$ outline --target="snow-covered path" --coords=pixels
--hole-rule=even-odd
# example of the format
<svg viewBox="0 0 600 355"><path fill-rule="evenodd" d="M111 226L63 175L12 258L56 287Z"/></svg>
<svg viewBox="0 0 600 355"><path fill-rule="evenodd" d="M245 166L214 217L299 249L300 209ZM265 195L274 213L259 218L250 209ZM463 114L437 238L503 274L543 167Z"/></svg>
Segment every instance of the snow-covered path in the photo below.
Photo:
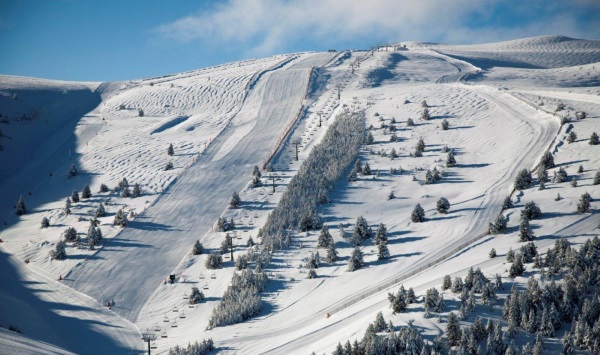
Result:
<svg viewBox="0 0 600 355"><path fill-rule="evenodd" d="M261 163L272 148L270 144L277 140L283 129L296 115L302 104L312 67L325 65L334 55L326 53L303 56L299 62L264 75L250 92L241 110L232 122L195 163L177 178L158 200L90 260L77 267L65 280L68 285L99 300L113 299L115 304L114 311L134 322L147 300L162 281L177 265L196 239L200 239L207 246L217 246L220 242L203 240L202 236L208 231L226 206L232 191L241 189L250 180L252 167Z"/></svg>

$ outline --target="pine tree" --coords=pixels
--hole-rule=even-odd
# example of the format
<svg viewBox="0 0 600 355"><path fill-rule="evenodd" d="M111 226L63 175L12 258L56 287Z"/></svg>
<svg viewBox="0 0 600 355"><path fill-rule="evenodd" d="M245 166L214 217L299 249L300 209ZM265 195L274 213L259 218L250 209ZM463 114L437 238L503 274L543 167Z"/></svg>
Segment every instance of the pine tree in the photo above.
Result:
<svg viewBox="0 0 600 355"><path fill-rule="evenodd" d="M532 229L530 225L529 219L526 215L522 215L521 218L519 228L519 241L521 242L532 241L534 237L534 234Z"/></svg>
<svg viewBox="0 0 600 355"><path fill-rule="evenodd" d="M597 171L594 177L592 184L595 185L600 185L600 171Z"/></svg>
<svg viewBox="0 0 600 355"><path fill-rule="evenodd" d="M21 195L15 207L15 213L20 216L21 215L23 215L27 213L27 210L23 196Z"/></svg>
<svg viewBox="0 0 600 355"><path fill-rule="evenodd" d="M73 177L79 174L78 173L78 172L74 164L71 164L70 167L69 173L69 177Z"/></svg>
<svg viewBox="0 0 600 355"><path fill-rule="evenodd" d="M545 168L550 169L555 167L554 159L552 153L548 151L546 151L542 157L540 164L544 166Z"/></svg>
<svg viewBox="0 0 600 355"><path fill-rule="evenodd" d="M230 208L237 209L239 206L241 202L239 195L235 190L233 193L229 204Z"/></svg>
<svg viewBox="0 0 600 355"><path fill-rule="evenodd" d="M67 241L72 242L76 240L77 238L77 232L74 227L69 227L63 232L63 236L66 242Z"/></svg>
<svg viewBox="0 0 600 355"><path fill-rule="evenodd" d="M167 153L169 156L173 156L174 154L174 149L172 144L169 144L167 151Z"/></svg>
<svg viewBox="0 0 600 355"><path fill-rule="evenodd" d="M395 197L394 193L393 192L392 190L389 194L387 199L390 200L394 199Z"/></svg>
<svg viewBox="0 0 600 355"><path fill-rule="evenodd" d="M50 222L48 218L47 217L43 217L41 223L41 227L42 229L47 228L50 226Z"/></svg>
<svg viewBox="0 0 600 355"><path fill-rule="evenodd" d="M212 252L212 253L208 255L206 260L205 263L205 267L208 269L216 269L220 267L222 263L222 256L218 253L220 252Z"/></svg>
<svg viewBox="0 0 600 355"><path fill-rule="evenodd" d="M444 131L449 129L449 124L447 120L445 119L444 119L441 124L441 129L444 130Z"/></svg>
<svg viewBox="0 0 600 355"><path fill-rule="evenodd" d="M74 203L78 203L80 201L78 192L76 191L78 190L73 190L71 197L71 201Z"/></svg>
<svg viewBox="0 0 600 355"><path fill-rule="evenodd" d="M70 206L71 208L71 199L69 198L67 198L65 202L65 206L64 211L66 215L70 215L71 213Z"/></svg>
<svg viewBox="0 0 600 355"><path fill-rule="evenodd" d="M405 295L402 291L402 287L397 293L396 295L389 293L388 294L388 299L390 303L390 307L392 308L394 314L400 313L406 311L407 307L407 295Z"/></svg>
<svg viewBox="0 0 600 355"><path fill-rule="evenodd" d="M561 183L567 181L568 175L564 169L563 167L559 167L558 171L554 171L554 172L552 180L553 183Z"/></svg>
<svg viewBox="0 0 600 355"><path fill-rule="evenodd" d="M442 287L440 288L444 291L450 289L452 284L451 278L449 275L445 275L443 278Z"/></svg>
<svg viewBox="0 0 600 355"><path fill-rule="evenodd" d="M196 240L196 241L193 246L192 253L194 255L198 255L202 254L204 250L203 245L198 241L200 240Z"/></svg>
<svg viewBox="0 0 600 355"><path fill-rule="evenodd" d="M142 192L140 185L137 183L135 183L133 189L132 193L132 197L135 198L141 196Z"/></svg>
<svg viewBox="0 0 600 355"><path fill-rule="evenodd" d="M496 251L495 248L492 248L489 253L489 258L495 258L497 254L496 255Z"/></svg>
<svg viewBox="0 0 600 355"><path fill-rule="evenodd" d="M411 221L414 223L420 223L425 221L425 212L424 210L418 202L411 214Z"/></svg>
<svg viewBox="0 0 600 355"><path fill-rule="evenodd" d="M600 138L596 132L593 132L591 136L590 137L589 144L592 145L596 145L600 144Z"/></svg>
<svg viewBox="0 0 600 355"><path fill-rule="evenodd" d="M450 204L448 200L444 197L442 197L437 201L436 208L439 213L441 213L446 214L450 208Z"/></svg>
<svg viewBox="0 0 600 355"><path fill-rule="evenodd" d="M66 259L67 254L66 253L65 246L65 242L61 240L61 241L57 242L55 249L50 251L49 254L51 260L62 260Z"/></svg>
<svg viewBox="0 0 600 355"><path fill-rule="evenodd" d="M255 165L253 169L252 176L255 177L261 178L262 176L262 174L259 167Z"/></svg>
<svg viewBox="0 0 600 355"><path fill-rule="evenodd" d="M335 248L335 243L331 242L327 247L326 261L330 263L333 263L337 261L338 259L338 254Z"/></svg>
<svg viewBox="0 0 600 355"><path fill-rule="evenodd" d="M571 182L571 186L573 187L577 187L578 185L577 178L574 176L573 175Z"/></svg>
<svg viewBox="0 0 600 355"><path fill-rule="evenodd" d="M508 196L504 199L502 207L503 210L509 209L514 207L514 205L510 196Z"/></svg>
<svg viewBox="0 0 600 355"><path fill-rule="evenodd" d="M348 266L347 270L351 272L352 272L361 268L364 266L363 256L362 252L358 246L356 246L353 251L350 257L348 262Z"/></svg>
<svg viewBox="0 0 600 355"><path fill-rule="evenodd" d="M251 183L252 188L256 188L262 186L262 182L260 177L258 176L253 176Z"/></svg>
<svg viewBox="0 0 600 355"><path fill-rule="evenodd" d="M82 190L81 197L81 199L86 199L92 197L91 189L90 189L89 185L85 185Z"/></svg>
<svg viewBox="0 0 600 355"><path fill-rule="evenodd" d="M377 244L382 240L387 242L388 238L387 234L387 230L386 226L382 223L380 223L375 234L374 243Z"/></svg>
<svg viewBox="0 0 600 355"><path fill-rule="evenodd" d="M318 276L314 268L310 267L307 273L306 279L314 279Z"/></svg>
<svg viewBox="0 0 600 355"><path fill-rule="evenodd" d="M538 205L535 202L531 201L525 204L523 209L521 213L522 215L526 215L528 219L533 219L537 218L541 216L541 210Z"/></svg>
<svg viewBox="0 0 600 355"><path fill-rule="evenodd" d="M123 229L128 223L127 215L122 211L124 210L120 209L119 209L113 220L113 225L122 227Z"/></svg>
<svg viewBox="0 0 600 355"><path fill-rule="evenodd" d="M368 145L372 145L374 142L374 138L371 132L369 131L367 135L367 136L365 144Z"/></svg>
<svg viewBox="0 0 600 355"><path fill-rule="evenodd" d="M387 242L384 240L380 240L378 244L378 260L384 260L389 258L390 256L389 250L387 246Z"/></svg>
<svg viewBox="0 0 600 355"><path fill-rule="evenodd" d="M456 165L456 160L454 156L454 154L452 150L450 150L447 155L446 164L447 167L452 167Z"/></svg>
<svg viewBox="0 0 600 355"><path fill-rule="evenodd" d="M425 108L422 113L421 115L421 119L426 121L430 120L431 117L428 109L426 108Z"/></svg>
<svg viewBox="0 0 600 355"><path fill-rule="evenodd" d="M587 193L583 193L585 194L582 194L579 200L579 202L577 206L577 212L580 213L585 213L589 212L591 207L590 202L592 200L591 196Z"/></svg>
<svg viewBox="0 0 600 355"><path fill-rule="evenodd" d="M548 181L548 173L546 167L542 164L541 163L538 167L537 174L538 181L540 184Z"/></svg>
<svg viewBox="0 0 600 355"><path fill-rule="evenodd" d="M569 144L575 142L577 139L577 134L573 130L569 132L567 139L567 141Z"/></svg>
<svg viewBox="0 0 600 355"><path fill-rule="evenodd" d="M369 226L367 221L364 217L360 216L359 216L356 221L353 233L354 236L358 236L359 238L363 240L371 238L372 231Z"/></svg>
<svg viewBox="0 0 600 355"><path fill-rule="evenodd" d="M107 185L103 183L100 186L99 192L102 193L110 192L109 191L109 189Z"/></svg>
<svg viewBox="0 0 600 355"><path fill-rule="evenodd" d="M410 127L414 126L414 120L413 122L412 118L408 118L407 121L407 126Z"/></svg>
<svg viewBox="0 0 600 355"><path fill-rule="evenodd" d="M561 352L561 355L575 355L575 346L573 342L573 338L570 332L565 332L565 333L562 339L563 348Z"/></svg>
<svg viewBox="0 0 600 355"><path fill-rule="evenodd" d="M455 312L450 312L447 325L446 330L447 341L449 346L453 346L457 345L460 340L461 336L461 331L459 322L458 317L453 313Z"/></svg>
<svg viewBox="0 0 600 355"><path fill-rule="evenodd" d="M164 168L162 169L165 171L172 170L174 166L172 162L170 161L166 163Z"/></svg>
<svg viewBox="0 0 600 355"><path fill-rule="evenodd" d="M525 268L523 262L523 258L521 254L517 254L515 257L515 260L511 266L509 270L509 275L511 278L515 278L516 276L520 276L524 274Z"/></svg>
<svg viewBox="0 0 600 355"><path fill-rule="evenodd" d="M324 224L319 235L318 240L317 247L324 248L325 248L332 243L333 243L333 239L331 235L327 226L325 225Z"/></svg>
<svg viewBox="0 0 600 355"><path fill-rule="evenodd" d="M582 173L584 172L584 168L583 165L580 164L578 168L577 173L581 174Z"/></svg>
<svg viewBox="0 0 600 355"><path fill-rule="evenodd" d="M364 166L362 171L362 175L367 176L371 175L371 170L369 165L367 161Z"/></svg>

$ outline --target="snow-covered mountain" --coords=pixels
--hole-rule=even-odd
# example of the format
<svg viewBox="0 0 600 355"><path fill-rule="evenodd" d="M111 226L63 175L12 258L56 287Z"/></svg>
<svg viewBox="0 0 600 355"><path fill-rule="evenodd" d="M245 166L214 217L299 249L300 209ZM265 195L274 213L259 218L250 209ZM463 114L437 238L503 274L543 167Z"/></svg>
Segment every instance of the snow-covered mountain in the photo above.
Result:
<svg viewBox="0 0 600 355"><path fill-rule="evenodd" d="M154 352L165 353L172 347L211 338L220 351L234 353L331 353L339 342L360 339L379 310L398 327L412 322L429 342L446 329L417 307L406 313L392 314L387 297L402 284L420 294L441 284L443 275L464 276L470 267L479 268L487 275L501 274L509 282L505 257L510 248L518 250L519 211L527 201L536 201L544 214L533 223L538 252L543 253L561 236L577 244L598 233L597 203L593 201L591 213L575 213L580 195L600 196L600 186L592 183L600 167L600 145L587 144L592 132L600 132L600 41L549 36L478 45L456 45L404 42L376 50L296 53L227 64L174 75L121 82L80 83L0 76L0 260L4 286L0 290L0 327L16 326L25 336L0 333L0 353L28 352L119 353L143 352L147 345L139 339L141 331L157 333ZM304 265L318 251L323 258L327 251L317 246L320 230L284 230L292 244L286 247L262 244L262 249L272 249L265 271L270 279L259 315L242 323L207 330L210 317L237 271L226 253L222 268L208 270L204 265L209 253L220 249L226 233L217 227L217 219L233 220L234 259L247 254L249 238L260 243L259 231L292 182L307 173L302 166L319 149L330 149L328 131L341 129L333 123L348 114L364 115L366 132L373 138L359 149L358 158L371 169L351 179L338 179L318 208L319 219L328 226L340 259L322 263L311 280ZM345 271L354 248L350 237L357 217L364 217L374 232L382 222L387 228L389 257L380 261L378 246L370 239L361 244L365 266L353 272ZM556 167L548 168L549 176L562 167L578 184L548 182L544 190L534 186L515 192L513 181L523 169L531 170L535 178L544 152L551 152ZM66 260L52 260L49 256L71 226L78 234L66 244ZM488 235L488 228L500 212L507 218L508 228L504 234ZM89 251L90 220L96 217L103 238ZM194 285L203 292L206 301L189 307L188 297ZM410 215L417 203L424 207L425 222L414 223ZM241 208L227 208L233 191L240 192ZM113 223L119 210L129 218L125 229ZM450 202L449 213L439 213L437 203L442 196ZM261 186L252 187L254 166L262 170ZM205 253L195 256L190 250L197 239L204 245ZM17 216L15 206L22 195L27 213ZM458 295L444 291L445 300L459 304ZM548 352L560 351L560 344L551 339ZM510 195L516 207L504 209L503 202ZM482 306L478 313L486 317L502 317L489 312ZM457 164L447 164L448 149L453 152ZM427 173L439 172L441 180L433 182ZM83 199L84 185L89 187L92 195ZM490 259L487 254L494 247L499 257ZM526 277L516 277L515 284L527 283ZM43 217L48 219L49 227L40 228ZM420 138L426 148L414 150ZM67 197L71 199L68 214L65 207ZM75 190L81 201L72 201ZM174 274L176 283L166 282Z"/></svg>

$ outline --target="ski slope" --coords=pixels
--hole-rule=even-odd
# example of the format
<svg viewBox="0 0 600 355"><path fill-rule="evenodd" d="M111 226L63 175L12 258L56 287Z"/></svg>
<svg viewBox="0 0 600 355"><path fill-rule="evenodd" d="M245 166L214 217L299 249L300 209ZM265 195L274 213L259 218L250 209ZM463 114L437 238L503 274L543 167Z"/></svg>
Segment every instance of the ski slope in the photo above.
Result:
<svg viewBox="0 0 600 355"><path fill-rule="evenodd" d="M156 351L162 354L173 346L211 337L223 353L330 353L339 342L360 337L378 311L401 327L412 318L428 340L443 332L445 327L415 311L392 316L386 296L403 284L419 293L440 284L443 275L464 276L468 267L481 267L485 274L503 273L507 267L503 257L510 247L517 248L518 211L526 201L536 200L545 215L533 224L539 251L546 250L560 235L576 242L597 234L597 213L579 215L573 212L582 192L600 197L600 189L590 181L600 166L600 153L586 141L592 131L600 132L599 68L600 42L549 36L489 44L463 46L402 42L408 48L390 52L391 46L374 52L300 53L229 64L169 76L114 83L65 83L3 76L0 85L0 113L14 117L33 112L44 112L34 119L0 126L5 135L0 140L13 159L0 174L0 215L6 223L0 230L8 287L0 291L0 325L16 324L28 338L0 335L0 345L30 351L41 341L40 352L127 353L144 350L139 331L161 328ZM321 213L335 240L341 260L317 268L318 277L309 281L300 265L316 248L317 231L295 234L290 249L275 253L267 271L272 281L264 295L264 309L258 317L236 325L206 330L207 319L231 280L233 263L226 258L224 267L214 272L204 269L204 255L190 256L191 245L199 238L208 252L218 249L225 233L212 230L218 216L235 219L239 238L234 257L245 254L247 237L255 234L302 163L341 109L364 110L376 142L360 150L361 161L369 163L374 174L352 183L339 181ZM497 216L519 170L534 169L544 151L553 151L556 163L581 182L578 187L549 183L545 191L531 188L513 195L516 207L504 212L510 223L506 235L486 236L488 224ZM349 274L345 268L352 246L336 230L340 223L350 233L357 216L364 216L374 230L380 222L388 226L390 260L377 261L377 248L369 241L362 247L367 267ZM66 226L75 226L83 236L91 212L99 202L107 202L108 217L99 218L106 242L94 252L67 247L67 261L49 261L47 255ZM142 186L144 194L136 199L122 198L116 193L97 193L100 182L114 187L123 177ZM268 162L275 168L276 193L271 193L271 179L264 177L262 188L248 188L253 167ZM91 185L94 197L74 205L71 217L62 212L65 198L85 184ZM205 287L206 302L189 309L183 297L192 286ZM137 215L124 230L112 226L112 218L119 208ZM22 192L32 212L17 219L10 208ZM425 170L436 167L446 173L438 184L424 185ZM410 223L410 212L418 201L427 210L425 223ZM446 145L456 150L457 167L446 168L441 148ZM39 150L25 156L22 168L17 152L35 139L41 142ZM435 201L444 195L452 205L447 216L435 212ZM587 111L588 119L561 126L561 116L574 117L575 111ZM232 191L240 191L243 206L237 210L226 210ZM409 156L421 136L427 145L422 158ZM66 180L70 155L83 174ZM431 121L420 120L422 99L428 101ZM395 121L397 141L390 142L390 133L380 126ZM580 137L576 143L566 144L567 129L574 129ZM42 215L52 218L49 230L38 228ZM175 285L162 283L171 272L178 275ZM565 112L552 112L557 103L566 103ZM486 255L493 246L500 256L491 260ZM169 142L175 146L175 156L165 155ZM446 132L439 128L444 118L451 126ZM174 162L174 170L162 170L167 161ZM296 141L301 142L297 162L294 157ZM394 160L387 156L392 148L399 154ZM114 305L110 311L102 306L110 299ZM582 174L575 171L580 163L586 168ZM69 329L70 338L55 329ZM415 127L405 125L408 118L415 120ZM55 128L43 130L46 121ZM557 192L565 198L554 202ZM391 191L397 198L386 200ZM391 167L402 171L391 175Z"/></svg>

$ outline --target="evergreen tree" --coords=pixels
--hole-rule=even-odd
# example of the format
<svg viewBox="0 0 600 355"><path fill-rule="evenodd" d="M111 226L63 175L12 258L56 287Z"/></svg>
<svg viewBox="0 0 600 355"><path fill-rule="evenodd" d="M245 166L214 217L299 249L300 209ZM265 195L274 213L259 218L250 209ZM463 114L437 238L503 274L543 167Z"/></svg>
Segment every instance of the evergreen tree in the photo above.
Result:
<svg viewBox="0 0 600 355"><path fill-rule="evenodd" d="M425 212L424 210L418 202L411 214L411 221L414 223L420 223L425 221Z"/></svg>
<svg viewBox="0 0 600 355"><path fill-rule="evenodd" d="M237 209L239 206L241 202L239 195L235 190L233 193L229 204L230 208Z"/></svg>
<svg viewBox="0 0 600 355"><path fill-rule="evenodd" d="M538 181L540 184L548 181L548 173L546 167L542 164L541 163L538 167L537 173Z"/></svg>
<svg viewBox="0 0 600 355"><path fill-rule="evenodd" d="M372 231L371 230L365 218L361 216L359 216L356 221L353 233L354 236L357 236L364 240L367 239L371 238Z"/></svg>
<svg viewBox="0 0 600 355"><path fill-rule="evenodd" d="M512 278L523 275L525 268L523 263L523 259L522 254L521 255L520 253L515 256L515 260L511 266L509 270L509 276Z"/></svg>
<svg viewBox="0 0 600 355"><path fill-rule="evenodd" d="M522 169L519 173L516 178L514 183L515 189L519 190L523 190L527 188L530 183L531 185L532 179L531 173L526 169Z"/></svg>
<svg viewBox="0 0 600 355"><path fill-rule="evenodd" d="M92 197L91 189L90 189L89 185L85 185L82 190L81 197L81 199L86 199Z"/></svg>
<svg viewBox="0 0 600 355"><path fill-rule="evenodd" d="M312 279L317 278L318 275L314 269L315 268L310 267L308 272L307 273L306 279Z"/></svg>
<svg viewBox="0 0 600 355"><path fill-rule="evenodd" d="M191 293L189 297L189 304L197 304L203 301L205 298L204 294L196 287L194 285L191 289Z"/></svg>
<svg viewBox="0 0 600 355"><path fill-rule="evenodd" d="M577 173L581 174L582 173L584 172L584 168L583 165L580 164L578 168Z"/></svg>
<svg viewBox="0 0 600 355"><path fill-rule="evenodd" d="M489 253L489 258L495 258L497 254L496 255L496 251L495 248L492 248Z"/></svg>
<svg viewBox="0 0 600 355"><path fill-rule="evenodd" d="M568 177L568 175L566 171L565 171L563 167L559 167L558 171L554 171L554 172L552 180L553 183L561 183L566 181Z"/></svg>
<svg viewBox="0 0 600 355"><path fill-rule="evenodd" d="M109 190L108 186L103 183L100 186L99 192L101 193L105 193L110 191Z"/></svg>
<svg viewBox="0 0 600 355"><path fill-rule="evenodd" d="M428 109L426 108L425 108L422 113L421 115L421 119L426 121L430 120L431 117Z"/></svg>
<svg viewBox="0 0 600 355"><path fill-rule="evenodd" d="M69 173L69 177L73 177L79 174L78 173L78 172L74 164L71 164L70 167Z"/></svg>
<svg viewBox="0 0 600 355"><path fill-rule="evenodd" d="M72 242L77 240L77 233L74 227L69 227L63 232L63 236L66 242L67 241Z"/></svg>
<svg viewBox="0 0 600 355"><path fill-rule="evenodd" d="M42 229L47 228L50 226L50 223L48 218L47 217L43 217L41 223L41 227Z"/></svg>
<svg viewBox="0 0 600 355"><path fill-rule="evenodd" d="M524 205L524 208L521 213L522 215L526 215L528 219L533 219L537 218L542 215L541 214L541 210L538 205L534 202L532 201L528 202Z"/></svg>
<svg viewBox="0 0 600 355"><path fill-rule="evenodd" d="M71 201L74 203L78 203L80 201L78 192L76 191L78 190L73 190L71 197Z"/></svg>
<svg viewBox="0 0 600 355"><path fill-rule="evenodd" d="M120 209L119 209L113 220L113 225L122 227L123 229L128 223L127 215L122 211L124 210Z"/></svg>
<svg viewBox="0 0 600 355"><path fill-rule="evenodd" d="M444 291L450 289L452 284L451 278L449 275L445 275L443 279L442 285L441 289Z"/></svg>
<svg viewBox="0 0 600 355"><path fill-rule="evenodd" d="M395 197L394 193L393 192L392 190L389 194L387 199L390 200L394 199Z"/></svg>
<svg viewBox="0 0 600 355"><path fill-rule="evenodd" d="M567 141L569 144L575 142L577 139L577 133L576 135L575 131L571 130L568 135L567 140Z"/></svg>
<svg viewBox="0 0 600 355"><path fill-rule="evenodd" d="M256 188L262 186L262 182L260 177L258 176L253 176L251 183L252 188Z"/></svg>
<svg viewBox="0 0 600 355"><path fill-rule="evenodd" d="M66 259L67 254L66 253L65 246L65 242L61 240L61 241L57 242L55 249L50 251L49 254L51 260L62 260Z"/></svg>
<svg viewBox="0 0 600 355"><path fill-rule="evenodd" d="M367 136L365 144L368 145L372 145L374 142L374 138L371 132L369 131L367 135Z"/></svg>
<svg viewBox="0 0 600 355"><path fill-rule="evenodd" d="M371 170L369 165L367 161L364 166L362 171L362 175L367 176L371 175Z"/></svg>
<svg viewBox="0 0 600 355"><path fill-rule="evenodd" d="M590 137L589 144L592 145L596 145L600 144L600 138L596 132L593 132L591 136Z"/></svg>
<svg viewBox="0 0 600 355"><path fill-rule="evenodd" d="M544 166L545 168L550 169L555 167L554 159L552 153L548 151L546 151L542 157L540 164Z"/></svg>
<svg viewBox="0 0 600 355"><path fill-rule="evenodd" d="M164 168L162 169L165 171L172 170L174 166L172 162L170 161L166 163Z"/></svg>
<svg viewBox="0 0 600 355"><path fill-rule="evenodd" d="M347 270L351 272L352 272L361 268L364 266L363 256L362 252L358 246L356 246L353 251L350 257L348 262L348 266Z"/></svg>
<svg viewBox="0 0 600 355"><path fill-rule="evenodd" d="M200 240L196 240L193 246L192 251L192 255L198 255L202 254L204 250L203 245L198 241Z"/></svg>
<svg viewBox="0 0 600 355"><path fill-rule="evenodd" d="M447 155L446 164L447 167L452 167L456 165L456 160L454 156L454 154L452 150L450 150Z"/></svg>
<svg viewBox="0 0 600 355"><path fill-rule="evenodd" d="M167 153L169 156L173 156L174 154L174 149L172 144L169 144L167 151Z"/></svg>
<svg viewBox="0 0 600 355"><path fill-rule="evenodd" d="M331 242L327 247L326 261L330 263L333 263L337 261L338 259L338 254L335 248L335 243Z"/></svg>
<svg viewBox="0 0 600 355"><path fill-rule="evenodd" d="M27 210L23 196L21 195L15 207L15 213L20 216L27 213Z"/></svg>
<svg viewBox="0 0 600 355"><path fill-rule="evenodd" d="M457 345L460 340L461 336L461 331L459 322L458 317L453 313L455 312L450 312L447 325L446 330L447 341L449 346L453 346Z"/></svg>
<svg viewBox="0 0 600 355"><path fill-rule="evenodd" d="M324 224L319 235L318 240L317 247L324 248L333 243L333 239L331 235L327 226L325 225Z"/></svg>
<svg viewBox="0 0 600 355"><path fill-rule="evenodd" d="M100 203L97 208L95 214L95 216L96 218L101 217L105 217L106 215L106 211L103 203Z"/></svg>
<svg viewBox="0 0 600 355"><path fill-rule="evenodd" d="M579 202L577 206L577 212L580 213L585 213L589 212L591 207L590 202L592 200L590 195L587 193L583 193L585 194L582 194L579 200Z"/></svg>
<svg viewBox="0 0 600 355"><path fill-rule="evenodd" d="M514 207L514 205L510 196L508 196L504 199L502 207L503 210L509 209Z"/></svg>
<svg viewBox="0 0 600 355"><path fill-rule="evenodd" d="M438 313L442 313L445 312L446 308L446 306L444 302L443 295L440 295L440 296L437 301L434 311Z"/></svg>
<svg viewBox="0 0 600 355"><path fill-rule="evenodd" d="M208 269L216 269L220 267L222 263L222 256L217 252L212 252L212 253L208 255L206 260L205 263L205 267Z"/></svg>
<svg viewBox="0 0 600 355"><path fill-rule="evenodd" d="M522 215L521 218L519 228L519 241L522 242L528 241L532 241L534 237L534 234L532 229L530 225L529 219L526 215Z"/></svg>
<svg viewBox="0 0 600 355"><path fill-rule="evenodd" d="M592 184L595 185L600 185L600 170L598 171L597 171L594 177Z"/></svg>
<svg viewBox="0 0 600 355"><path fill-rule="evenodd" d="M563 348L561 352L561 355L575 355L575 345L574 345L572 336L570 332L565 332L565 333L562 339Z"/></svg>
<svg viewBox="0 0 600 355"><path fill-rule="evenodd" d="M388 238L387 234L387 230L386 226L382 223L380 223L375 234L374 243L377 244L382 240L387 242Z"/></svg>
<svg viewBox="0 0 600 355"><path fill-rule="evenodd" d="M441 129L444 130L444 131L449 129L449 124L447 120L445 119L444 119L441 124Z"/></svg>
<svg viewBox="0 0 600 355"><path fill-rule="evenodd" d="M135 183L133 189L132 193L132 197L135 198L141 196L142 192L140 185L137 183Z"/></svg>
<svg viewBox="0 0 600 355"><path fill-rule="evenodd" d="M426 146L424 141L422 137L420 137L416 145L415 150L423 152L424 151Z"/></svg>
<svg viewBox="0 0 600 355"><path fill-rule="evenodd" d="M245 255L239 255L236 260L235 263L236 270L240 271L248 268L248 257Z"/></svg>
<svg viewBox="0 0 600 355"><path fill-rule="evenodd" d="M574 175L571 180L571 186L573 187L577 187L578 185L577 179Z"/></svg>
<svg viewBox="0 0 600 355"><path fill-rule="evenodd" d="M446 214L450 208L450 204L448 200L444 197L442 197L437 201L436 208L439 213L441 213Z"/></svg>
<svg viewBox="0 0 600 355"><path fill-rule="evenodd" d="M247 246L249 247L253 247L255 245L255 241L254 243L252 236L250 236L247 242Z"/></svg>
<svg viewBox="0 0 600 355"><path fill-rule="evenodd" d="M463 289L463 282L461 278L457 276L457 277L454 278L451 288L451 292L456 293L461 292Z"/></svg>
<svg viewBox="0 0 600 355"><path fill-rule="evenodd" d="M378 260L384 260L389 258L390 256L389 250L387 246L387 242L384 240L380 240L378 244Z"/></svg>
<svg viewBox="0 0 600 355"><path fill-rule="evenodd" d="M71 208L71 199L69 198L67 198L65 202L65 206L64 211L66 215L70 215L71 213L70 206Z"/></svg>
<svg viewBox="0 0 600 355"><path fill-rule="evenodd" d="M400 313L406 311L407 307L407 295L402 292L402 287L397 293L396 295L389 293L388 294L388 299L390 303L390 307L392 308L394 314Z"/></svg>
<svg viewBox="0 0 600 355"><path fill-rule="evenodd" d="M414 126L414 120L413 122L412 118L408 118L407 121L407 126L410 127Z"/></svg>
<svg viewBox="0 0 600 355"><path fill-rule="evenodd" d="M121 197L126 198L131 196L131 193L128 186L126 186L122 189L121 193Z"/></svg>

